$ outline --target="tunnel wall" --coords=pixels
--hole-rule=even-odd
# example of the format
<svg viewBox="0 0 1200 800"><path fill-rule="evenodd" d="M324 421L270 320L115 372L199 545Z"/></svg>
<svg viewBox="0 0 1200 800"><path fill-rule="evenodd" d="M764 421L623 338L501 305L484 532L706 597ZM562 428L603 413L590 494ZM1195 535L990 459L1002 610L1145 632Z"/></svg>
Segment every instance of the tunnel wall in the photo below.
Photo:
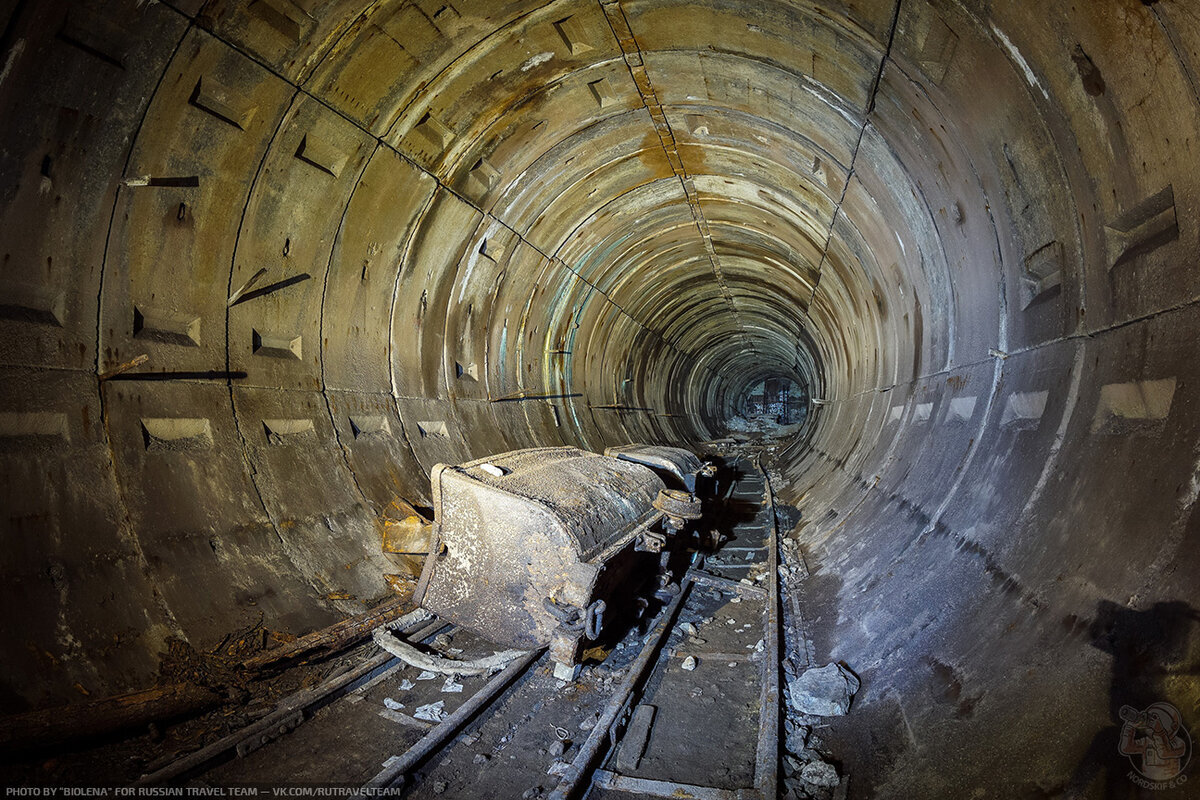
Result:
<svg viewBox="0 0 1200 800"><path fill-rule="evenodd" d="M483 197L496 176L431 172L443 153L427 132L386 137L391 119L417 89L418 75L395 85L396 97L362 97L380 89L379 48L394 50L392 67L437 74L477 32L451 22L435 28L417 6L399 10L391 23L429 41L402 48L378 26L337 7L299 22L325 29L320 37L273 12L259 19L212 6L200 26L188 17L196 6L40 4L18 8L6 27L5 101L7 125L4 262L6 394L7 608L29 608L30 616L5 620L9 709L146 684L169 635L207 650L233 629L257 623L295 634L328 622L386 593L380 528L398 497L427 504L430 466L538 442L582 441L594 448L631 440L681 438L688 426L666 416L624 422L626 405L667 407L665 397L630 399L625 350L591 350L577 368L569 357L579 327L648 353L629 361L655 363L659 342L591 282L540 249L554 247L487 214ZM316 67L339 34L370 54L343 66ZM526 402L528 396L584 400L578 403Z"/></svg>
<svg viewBox="0 0 1200 800"><path fill-rule="evenodd" d="M834 403L816 409L825 419L810 449L792 448L785 473L790 495L807 515L800 532L816 576L811 596L818 653L853 665L864 679L853 770L881 796L950 796L964 787L991 787L1003 796L1057 796L1064 791L1123 787L1132 765L1116 751L1117 709L1167 700L1194 721L1200 705L1193 674L1199 653L1195 621L1197 438L1190 368L1197 284L1189 259L1194 237L1195 170L1179 160L1196 136L1194 12L1179 4L1111 4L1100 7L1040 6L1036 25L1019 4L991 4L986 14L955 4L904 5L858 157L882 165L889 149L906 168L913 198L922 198L930 231L918 240L933 302L916 305L914 348L891 374L843 383ZM878 208L883 191L864 169L844 200L848 219L912 218L901 208Z"/></svg>
<svg viewBox="0 0 1200 800"><path fill-rule="evenodd" d="M2 622L6 711L147 685L169 636L206 650L246 625L299 634L363 607L387 592L380 532L399 499L426 505L431 466L532 444L690 443L719 434L740 390L762 375L794 376L812 387L811 422L778 463L781 496L802 510L800 537L812 563L819 649L863 674L862 736L887 736L886 758L862 761L866 785L935 792L994 770L995 758L1024 759L1026 789L1063 783L1109 715L1117 661L1101 634L1111 619L1194 598L1196 445L1188 343L1194 342L1197 58L1200 21L1184 2L1090 4L895 2L492 2L16 2L1 4L0 360L6 373L1 410L6 607L28 610ZM1029 731L1043 715L1071 721L1058 750L1038 749ZM1164 678L1150 687L1196 714L1195 684ZM1186 663L1192 639L1174 637L1170 664ZM930 751L953 768L933 772Z"/></svg>

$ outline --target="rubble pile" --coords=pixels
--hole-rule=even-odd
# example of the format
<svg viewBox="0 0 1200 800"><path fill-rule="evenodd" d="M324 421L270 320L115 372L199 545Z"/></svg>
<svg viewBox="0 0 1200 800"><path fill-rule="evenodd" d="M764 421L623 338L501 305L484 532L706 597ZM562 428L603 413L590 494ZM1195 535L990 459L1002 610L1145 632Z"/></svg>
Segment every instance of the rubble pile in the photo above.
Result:
<svg viewBox="0 0 1200 800"><path fill-rule="evenodd" d="M785 651L783 660L785 708L783 753L782 758L783 778L780 796L789 800L832 800L845 797L849 777L841 775L819 734L826 717L846 715L861 684L858 678L845 664L816 665L813 645L805 636L798 604L788 601L797 597L800 584L809 576L798 544L792 538L784 537L780 541L780 560L779 575L784 598L784 639Z"/></svg>

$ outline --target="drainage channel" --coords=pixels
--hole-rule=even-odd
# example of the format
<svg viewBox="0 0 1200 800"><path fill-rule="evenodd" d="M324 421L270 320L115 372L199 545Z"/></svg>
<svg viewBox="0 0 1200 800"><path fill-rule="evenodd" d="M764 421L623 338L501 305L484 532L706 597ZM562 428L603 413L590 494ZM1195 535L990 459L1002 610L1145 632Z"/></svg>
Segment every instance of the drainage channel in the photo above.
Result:
<svg viewBox="0 0 1200 800"><path fill-rule="evenodd" d="M555 678L545 652L531 653L493 676L451 678L427 673L364 648L364 662L334 688L321 687L288 700L270 717L142 780L145 785L186 780L193 786L360 786L363 795L457 798L626 798L632 796L731 798L775 797L778 756L778 608L774 515L768 480L757 464L742 459L727 469L727 485L710 521L725 539L721 550L687 571L677 596L619 638L600 641L577 679L567 684ZM431 640L452 657L469 659L492 651L489 642L436 621L409 632L411 641Z"/></svg>

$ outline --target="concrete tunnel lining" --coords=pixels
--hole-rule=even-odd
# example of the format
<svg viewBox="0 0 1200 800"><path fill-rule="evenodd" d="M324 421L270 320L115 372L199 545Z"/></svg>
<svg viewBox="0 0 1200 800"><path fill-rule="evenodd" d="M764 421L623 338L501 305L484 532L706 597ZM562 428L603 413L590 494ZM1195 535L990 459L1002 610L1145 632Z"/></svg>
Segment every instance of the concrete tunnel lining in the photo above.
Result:
<svg viewBox="0 0 1200 800"><path fill-rule="evenodd" d="M398 498L427 506L429 468L522 447L567 444L595 451L636 440L690 446L720 435L741 390L763 374L795 376L815 398L804 433L779 448L780 496L802 512L797 533L815 575L803 596L821 658L846 661L865 679L857 719L832 733L866 796L951 796L963 785L1051 793L1087 778L1092 750L1120 702L1172 701L1193 726L1200 718L1195 627L1178 616L1197 603L1195 366L1196 141L1200 18L1183 0L1115 0L1104 7L920 0L815 3L642 0L542 3L171 0L157 3L0 2L0 333L5 593L3 711L13 712L148 686L172 637L203 651L249 623L302 634L388 594L383 575L420 569L385 558L378 537ZM1126 675L1128 649L1142 648L1155 670Z"/></svg>

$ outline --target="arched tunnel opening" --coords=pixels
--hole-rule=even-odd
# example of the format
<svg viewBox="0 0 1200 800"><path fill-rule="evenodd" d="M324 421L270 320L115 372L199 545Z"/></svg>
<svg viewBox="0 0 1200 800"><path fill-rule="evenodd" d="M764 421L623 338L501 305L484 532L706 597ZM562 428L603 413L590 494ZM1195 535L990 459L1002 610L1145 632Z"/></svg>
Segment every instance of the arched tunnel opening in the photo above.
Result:
<svg viewBox="0 0 1200 800"><path fill-rule="evenodd" d="M384 552L388 531L432 507L431 470L524 448L570 446L591 452L639 442L759 459L778 505L779 536L803 559L805 578L782 585L781 608L814 664L843 663L862 680L849 714L814 727L851 797L1118 797L1149 787L1185 796L1189 752L1153 769L1126 751L1127 714L1162 703L1171 743L1200 722L1196 501L1200 491L1195 371L1196 314L1200 13L1186 0L1071 2L931 0L560 0L548 3L511 0L0 0L0 453L3 541L0 701L10 782L28 785L133 781L167 750L157 722L103 743L108 772L80 771L95 743L22 751L29 713L70 717L83 703L189 680L224 693L217 714L247 722L246 685L220 671L220 654L277 647L370 609L416 579L425 557ZM682 740L699 754L724 748L719 735L691 730ZM833 788L791 780L779 796L832 796Z"/></svg>
<svg viewBox="0 0 1200 800"><path fill-rule="evenodd" d="M806 385L799 378L774 374L770 376L757 378L738 393L738 398L727 425L740 427L751 420L756 419L768 426L765 430L783 427L790 433L806 419L809 400Z"/></svg>

